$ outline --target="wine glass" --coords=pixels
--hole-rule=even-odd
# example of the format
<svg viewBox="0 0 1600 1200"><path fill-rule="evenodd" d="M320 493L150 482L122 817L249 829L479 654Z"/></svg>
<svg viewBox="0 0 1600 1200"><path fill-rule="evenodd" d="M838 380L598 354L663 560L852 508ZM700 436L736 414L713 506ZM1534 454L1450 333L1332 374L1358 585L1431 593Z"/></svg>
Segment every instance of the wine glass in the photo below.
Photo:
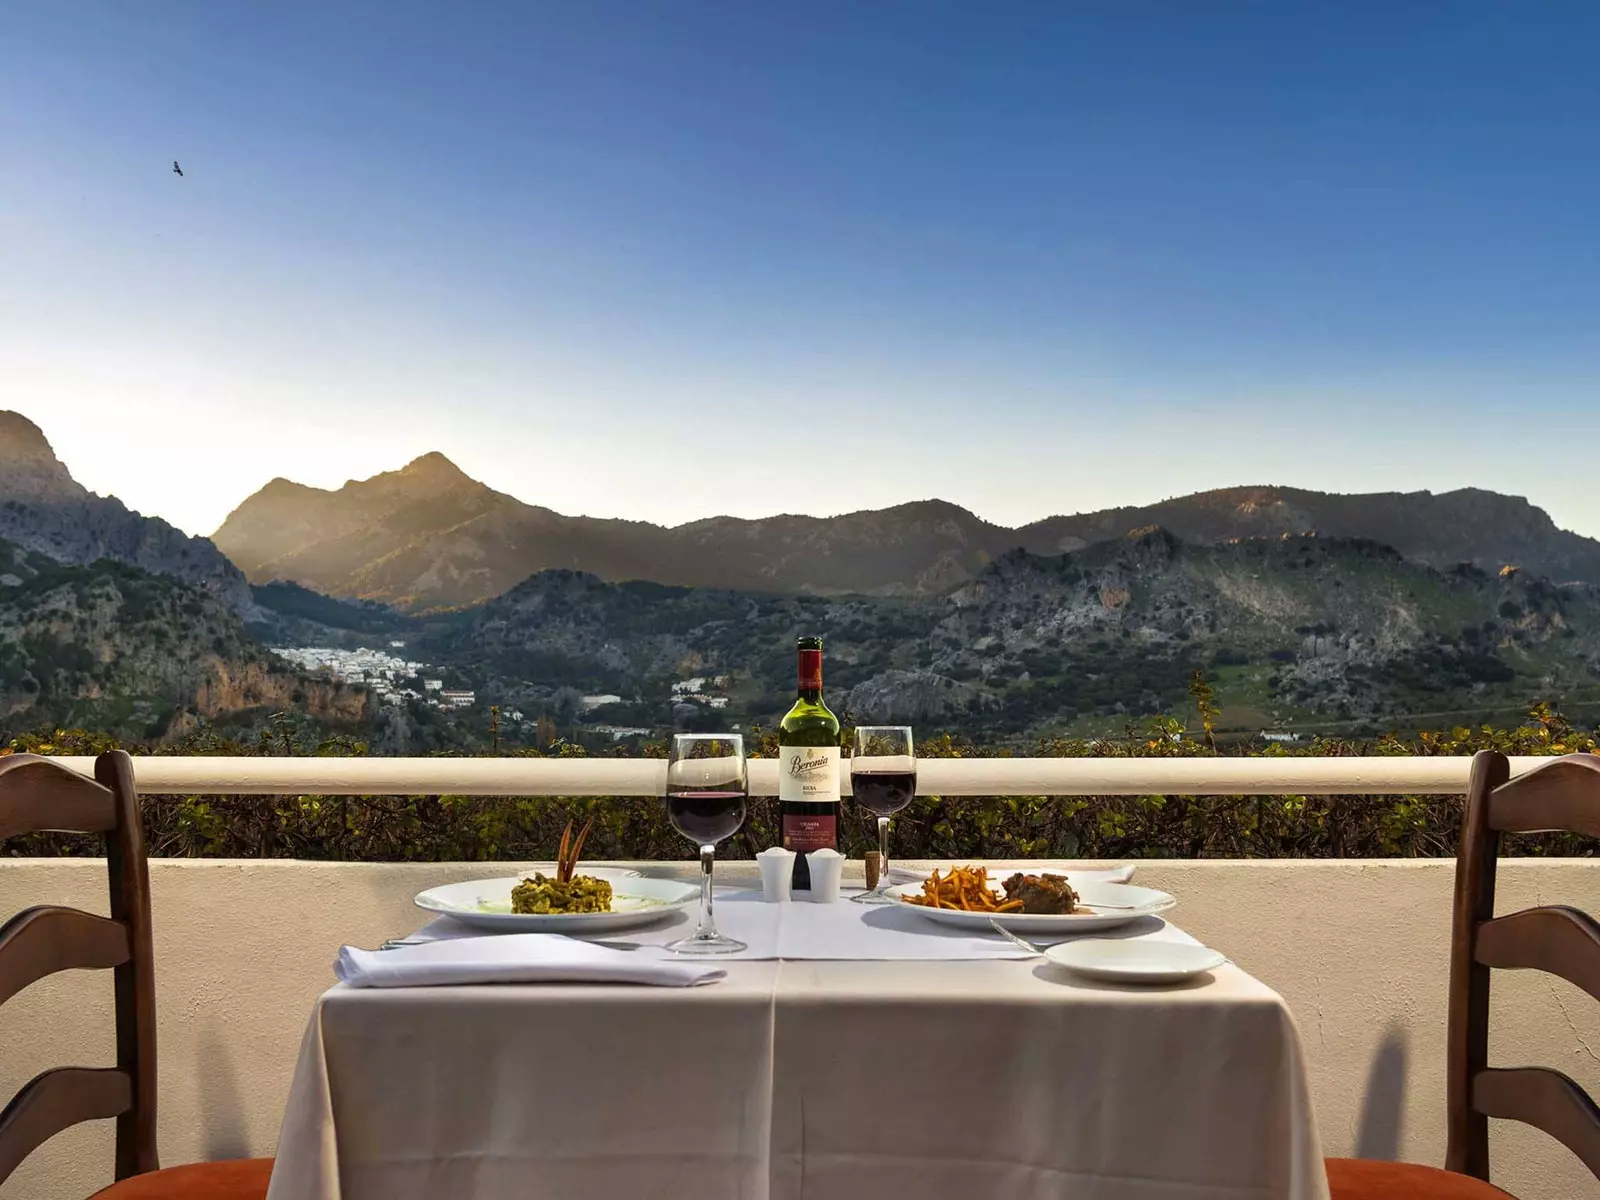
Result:
<svg viewBox="0 0 1600 1200"><path fill-rule="evenodd" d="M745 821L747 808L747 771L742 736L734 734L674 734L668 757L666 800L671 825L700 848L702 890L699 923L696 932L665 947L677 953L706 955L731 953L746 949L746 944L718 933L713 918L712 874L715 844L737 832Z"/></svg>
<svg viewBox="0 0 1600 1200"><path fill-rule="evenodd" d="M852 793L856 802L877 816L880 859L879 881L875 888L852 898L858 902L872 904L892 903L894 899L888 895L889 879L888 838L891 815L909 806L916 792L916 771L911 728L902 726L863 726L857 728L851 765Z"/></svg>

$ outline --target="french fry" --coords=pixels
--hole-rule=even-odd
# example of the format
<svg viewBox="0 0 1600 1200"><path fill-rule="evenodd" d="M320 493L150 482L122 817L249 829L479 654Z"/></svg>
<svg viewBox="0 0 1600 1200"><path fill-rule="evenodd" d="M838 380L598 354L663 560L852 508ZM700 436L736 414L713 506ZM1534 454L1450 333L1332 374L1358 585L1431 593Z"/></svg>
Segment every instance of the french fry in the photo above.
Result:
<svg viewBox="0 0 1600 1200"><path fill-rule="evenodd" d="M1020 902L1006 901L992 889L988 881L986 868L952 867L948 874L941 874L937 869L922 883L920 896L906 898L906 902L928 907L988 913L1017 911L1021 906Z"/></svg>

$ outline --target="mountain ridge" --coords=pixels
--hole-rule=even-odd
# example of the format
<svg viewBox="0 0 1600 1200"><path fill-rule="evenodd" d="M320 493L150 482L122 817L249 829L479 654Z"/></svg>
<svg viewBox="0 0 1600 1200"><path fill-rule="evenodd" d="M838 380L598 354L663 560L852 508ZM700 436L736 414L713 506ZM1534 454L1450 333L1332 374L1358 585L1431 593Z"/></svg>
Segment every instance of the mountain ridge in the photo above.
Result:
<svg viewBox="0 0 1600 1200"><path fill-rule="evenodd" d="M1266 485L1216 489L1151 504L1052 516L1013 529L992 523L954 503L936 498L824 517L788 513L759 518L709 517L678 525L567 515L517 499L473 479L442 454L432 451L397 469L327 490L273 482L238 505L213 538L255 584L289 581L339 598L376 601L418 613L486 602L542 569L589 570L603 579L821 595L933 595L975 576L994 558L1016 547L1040 554L1063 554L1155 524L1185 540L1206 545L1244 537L1321 536L1364 538L1394 546L1407 558L1441 569L1466 561L1488 571L1512 564L1560 580L1600 583L1600 542L1562 529L1527 499L1471 488L1445 492L1340 494Z"/></svg>
<svg viewBox="0 0 1600 1200"><path fill-rule="evenodd" d="M159 518L143 516L114 497L97 495L78 483L55 453L41 428L18 412L0 411L0 538L63 564L86 566L104 558L173 577L217 595L244 617L256 611L246 577L209 539L191 537Z"/></svg>
<svg viewBox="0 0 1600 1200"><path fill-rule="evenodd" d="M175 578L106 558L87 565L63 563L0 538L0 724L45 725L87 723L96 727L160 739L186 731L199 719L235 720L250 711L299 707L323 720L358 721L365 715L368 698L364 690L294 672L252 638L239 614L215 593Z"/></svg>
<svg viewBox="0 0 1600 1200"><path fill-rule="evenodd" d="M1556 585L1529 572L1493 573L1467 566L1438 571L1371 540L1295 537L1197 545L1155 527L1053 557L1015 548L940 597L800 596L605 580L561 568L535 574L494 601L424 622L414 643L429 660L448 665L498 702L540 712L586 692L623 696L623 710L605 719L647 724L680 717L668 699L671 680L726 674L730 706L709 720L775 721L792 699L792 640L798 632L827 632L829 691L847 715L1025 739L1072 727L1084 732L1183 707L1193 671L1205 671L1231 721L1256 729L1316 722L1405 720L1406 712L1465 707L1480 712L1520 708L1530 695L1571 696L1600 692L1600 585Z"/></svg>

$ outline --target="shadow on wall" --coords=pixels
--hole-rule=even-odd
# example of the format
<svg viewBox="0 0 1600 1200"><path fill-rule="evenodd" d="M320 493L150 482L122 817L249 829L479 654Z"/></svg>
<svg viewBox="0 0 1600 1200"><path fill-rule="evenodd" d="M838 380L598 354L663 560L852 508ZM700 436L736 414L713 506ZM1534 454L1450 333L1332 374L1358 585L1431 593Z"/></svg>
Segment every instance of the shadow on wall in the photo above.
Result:
<svg viewBox="0 0 1600 1200"><path fill-rule="evenodd" d="M1403 1030L1391 1024L1375 1054L1369 1070L1353 1154L1360 1158L1395 1162L1399 1156L1404 1106L1404 1091L1408 1055Z"/></svg>
<svg viewBox="0 0 1600 1200"><path fill-rule="evenodd" d="M249 1153L249 1140L245 1115L245 1105L238 1074L218 1032L208 1031L201 1039L199 1060L204 1079L200 1090L206 1101L205 1158L211 1161L247 1157Z"/></svg>

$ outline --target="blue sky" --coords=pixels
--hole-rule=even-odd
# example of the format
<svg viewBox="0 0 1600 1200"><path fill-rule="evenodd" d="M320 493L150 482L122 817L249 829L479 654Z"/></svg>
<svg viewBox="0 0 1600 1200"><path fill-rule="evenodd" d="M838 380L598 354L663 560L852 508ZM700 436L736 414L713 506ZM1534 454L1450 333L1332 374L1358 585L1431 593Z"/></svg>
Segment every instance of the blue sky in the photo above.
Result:
<svg viewBox="0 0 1600 1200"><path fill-rule="evenodd" d="M275 474L332 487L438 448L490 485L563 511L675 522L713 513L836 512L940 495L1004 523L1248 482L1351 491L1482 486L1529 496L1565 526L1600 536L1592 430L1600 390L1600 7L1589 3L961 3L280 3L11 1L0 10L0 403L37 419L83 482L200 533Z"/></svg>

